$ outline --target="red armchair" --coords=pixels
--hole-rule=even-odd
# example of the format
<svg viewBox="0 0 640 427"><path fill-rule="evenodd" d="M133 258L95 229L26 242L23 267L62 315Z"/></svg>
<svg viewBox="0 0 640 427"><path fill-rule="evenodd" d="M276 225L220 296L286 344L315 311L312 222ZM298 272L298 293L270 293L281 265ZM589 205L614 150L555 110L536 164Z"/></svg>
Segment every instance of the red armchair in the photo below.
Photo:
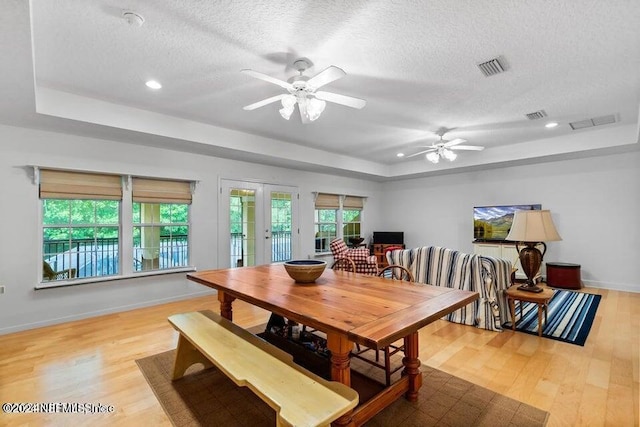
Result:
<svg viewBox="0 0 640 427"><path fill-rule="evenodd" d="M348 248L346 244L342 239L336 238L330 242L330 248L335 261L340 258L350 258L355 264L357 273L371 274L374 275L378 273L376 257L374 255L370 255L369 251L366 247Z"/></svg>

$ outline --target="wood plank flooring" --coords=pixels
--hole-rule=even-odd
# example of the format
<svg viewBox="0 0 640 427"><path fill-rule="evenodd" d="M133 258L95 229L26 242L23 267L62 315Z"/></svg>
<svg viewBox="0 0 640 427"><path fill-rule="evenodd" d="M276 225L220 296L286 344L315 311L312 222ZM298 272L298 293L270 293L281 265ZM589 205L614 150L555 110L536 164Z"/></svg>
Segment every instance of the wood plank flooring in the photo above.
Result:
<svg viewBox="0 0 640 427"><path fill-rule="evenodd" d="M584 347L577 346L512 331L496 333L441 321L429 325L420 332L420 358L423 363L550 412L549 426L638 426L639 413L640 309L640 294L592 289L586 291L603 295L592 330ZM135 363L136 359L175 348L178 336L166 319L170 314L201 309L219 309L215 295L171 303L0 336L0 402L78 402L113 406L113 412L98 414L8 414L0 412L0 425L21 426L120 426L141 425L170 426L169 422ZM234 304L234 320L246 328L267 322L268 313L237 300Z"/></svg>

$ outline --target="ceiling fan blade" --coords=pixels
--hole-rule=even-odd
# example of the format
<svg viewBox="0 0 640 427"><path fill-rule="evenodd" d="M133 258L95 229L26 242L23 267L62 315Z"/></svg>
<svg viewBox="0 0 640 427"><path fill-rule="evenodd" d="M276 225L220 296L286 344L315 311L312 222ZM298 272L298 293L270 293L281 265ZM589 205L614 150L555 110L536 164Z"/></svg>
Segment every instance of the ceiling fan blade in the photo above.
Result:
<svg viewBox="0 0 640 427"><path fill-rule="evenodd" d="M362 99L352 97L323 91L313 93L318 99L330 102L339 104L353 108L361 109L366 105L366 101Z"/></svg>
<svg viewBox="0 0 640 427"><path fill-rule="evenodd" d="M315 89L319 88L325 85L345 76L346 74L340 67L330 66L325 69L308 80L307 83L310 86Z"/></svg>
<svg viewBox="0 0 640 427"><path fill-rule="evenodd" d="M457 145L461 143L466 142L466 140L460 138L456 138L456 139L451 140L444 143L444 147L451 147Z"/></svg>
<svg viewBox="0 0 640 427"><path fill-rule="evenodd" d="M307 124L311 122L309 119L307 112L307 104L306 100L303 102L299 102L297 103L302 123Z"/></svg>
<svg viewBox="0 0 640 427"><path fill-rule="evenodd" d="M244 110L250 111L255 109L266 105L280 100L289 95L287 94L280 94L282 95L277 95L263 100L243 107Z"/></svg>
<svg viewBox="0 0 640 427"><path fill-rule="evenodd" d="M419 155L428 153L429 152L436 151L435 147L430 149L426 150L406 156L404 157L407 158L414 157Z"/></svg>
<svg viewBox="0 0 640 427"><path fill-rule="evenodd" d="M250 76L270 83L275 84L288 90L294 88L291 84L285 81L278 79L272 77L265 74L248 69L242 69L241 72Z"/></svg>
<svg viewBox="0 0 640 427"><path fill-rule="evenodd" d="M447 147L450 148L452 150L466 150L477 151L481 151L485 148L481 146L466 146L458 145L460 146Z"/></svg>

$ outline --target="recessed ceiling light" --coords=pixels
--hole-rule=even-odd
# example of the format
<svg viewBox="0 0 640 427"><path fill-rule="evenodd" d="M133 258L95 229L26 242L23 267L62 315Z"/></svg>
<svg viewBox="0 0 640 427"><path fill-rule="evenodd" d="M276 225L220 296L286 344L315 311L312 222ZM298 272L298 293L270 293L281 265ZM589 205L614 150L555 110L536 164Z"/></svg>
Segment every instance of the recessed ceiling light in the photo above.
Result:
<svg viewBox="0 0 640 427"><path fill-rule="evenodd" d="M162 88L162 85L158 82L154 80L150 80L145 83L147 87L151 88L152 89L158 89Z"/></svg>
<svg viewBox="0 0 640 427"><path fill-rule="evenodd" d="M546 126L544 127L549 128L553 128L558 126L558 123L556 122L550 122L544 125Z"/></svg>
<svg viewBox="0 0 640 427"><path fill-rule="evenodd" d="M404 153L400 153L402 152L398 153L397 152L397 157L404 157Z"/></svg>

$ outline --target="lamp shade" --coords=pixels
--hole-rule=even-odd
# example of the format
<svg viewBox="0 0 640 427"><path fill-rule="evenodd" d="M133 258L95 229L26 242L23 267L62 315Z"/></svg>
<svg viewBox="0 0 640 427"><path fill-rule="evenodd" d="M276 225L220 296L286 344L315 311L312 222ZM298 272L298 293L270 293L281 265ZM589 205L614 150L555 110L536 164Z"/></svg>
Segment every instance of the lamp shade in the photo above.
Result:
<svg viewBox="0 0 640 427"><path fill-rule="evenodd" d="M505 240L521 242L537 242L558 241L562 240L557 231L554 224L549 210L521 210L514 213L513 223L509 233Z"/></svg>

